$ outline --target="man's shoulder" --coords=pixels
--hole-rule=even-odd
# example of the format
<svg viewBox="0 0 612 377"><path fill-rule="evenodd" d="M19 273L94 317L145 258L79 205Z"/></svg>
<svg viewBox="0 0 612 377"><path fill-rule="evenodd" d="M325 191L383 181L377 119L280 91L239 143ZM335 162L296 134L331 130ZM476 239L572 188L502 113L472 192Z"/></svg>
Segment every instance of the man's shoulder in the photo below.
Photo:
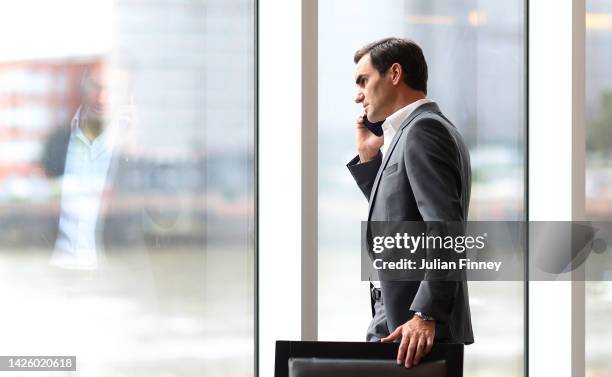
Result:
<svg viewBox="0 0 612 377"><path fill-rule="evenodd" d="M444 150L448 151L453 150L460 150L464 155L468 153L462 136L458 130L442 113L434 111L426 111L421 114L408 125L401 136L403 148L410 153L417 154L421 153L427 150L431 153Z"/></svg>
<svg viewBox="0 0 612 377"><path fill-rule="evenodd" d="M430 134L439 135L437 136L449 135L451 131L455 129L454 125L441 113L433 110L425 110L420 113L413 121L406 125L405 132L406 135L412 135L408 137L415 137L415 135Z"/></svg>

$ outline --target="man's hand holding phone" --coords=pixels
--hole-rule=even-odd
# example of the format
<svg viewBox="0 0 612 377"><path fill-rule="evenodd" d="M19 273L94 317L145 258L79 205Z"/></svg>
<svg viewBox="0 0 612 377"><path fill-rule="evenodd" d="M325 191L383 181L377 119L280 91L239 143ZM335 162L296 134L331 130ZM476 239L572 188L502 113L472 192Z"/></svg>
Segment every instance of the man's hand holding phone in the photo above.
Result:
<svg viewBox="0 0 612 377"><path fill-rule="evenodd" d="M366 125L367 120L366 115L362 115L357 118L356 127L356 142L361 163L367 162L375 158L377 155L384 142L384 139L382 135L382 130L381 126L383 122L369 123L370 129Z"/></svg>

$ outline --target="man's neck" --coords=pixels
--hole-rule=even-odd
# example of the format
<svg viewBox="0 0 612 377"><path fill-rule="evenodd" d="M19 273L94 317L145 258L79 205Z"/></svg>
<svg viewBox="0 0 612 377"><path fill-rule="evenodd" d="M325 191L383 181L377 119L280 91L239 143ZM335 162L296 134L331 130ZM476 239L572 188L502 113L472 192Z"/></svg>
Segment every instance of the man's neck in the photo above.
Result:
<svg viewBox="0 0 612 377"><path fill-rule="evenodd" d="M400 93L394 102L393 106L389 114L390 115L407 106L419 100L427 98L423 92L410 91L412 92Z"/></svg>
<svg viewBox="0 0 612 377"><path fill-rule="evenodd" d="M104 127L103 124L103 120L96 117L85 116L79 123L79 125L84 135L88 140L91 144L102 132Z"/></svg>

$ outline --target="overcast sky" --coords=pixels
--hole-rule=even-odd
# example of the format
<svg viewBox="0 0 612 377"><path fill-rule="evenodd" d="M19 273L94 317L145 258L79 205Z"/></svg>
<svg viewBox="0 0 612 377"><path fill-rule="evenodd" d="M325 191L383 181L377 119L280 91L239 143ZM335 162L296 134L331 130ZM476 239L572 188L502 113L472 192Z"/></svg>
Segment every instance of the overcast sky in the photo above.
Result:
<svg viewBox="0 0 612 377"><path fill-rule="evenodd" d="M112 39L112 28L113 0L17 0L19 1L0 1L0 35L2 35L2 47L0 51L0 61L32 59L69 56L102 54L110 51Z"/></svg>

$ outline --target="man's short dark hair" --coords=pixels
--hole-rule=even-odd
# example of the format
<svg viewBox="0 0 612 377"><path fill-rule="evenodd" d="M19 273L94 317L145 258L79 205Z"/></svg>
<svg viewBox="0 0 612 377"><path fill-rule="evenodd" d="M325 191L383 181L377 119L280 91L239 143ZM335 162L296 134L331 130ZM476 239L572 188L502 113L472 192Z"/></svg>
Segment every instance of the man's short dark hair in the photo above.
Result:
<svg viewBox="0 0 612 377"><path fill-rule="evenodd" d="M427 93L427 84L428 74L427 65L421 48L413 41L406 39L392 37L379 40L366 45L357 51L354 56L354 62L358 63L361 58L367 54L370 54L371 62L374 68L379 72L381 76L395 63L399 63L402 68L404 81L410 88Z"/></svg>

